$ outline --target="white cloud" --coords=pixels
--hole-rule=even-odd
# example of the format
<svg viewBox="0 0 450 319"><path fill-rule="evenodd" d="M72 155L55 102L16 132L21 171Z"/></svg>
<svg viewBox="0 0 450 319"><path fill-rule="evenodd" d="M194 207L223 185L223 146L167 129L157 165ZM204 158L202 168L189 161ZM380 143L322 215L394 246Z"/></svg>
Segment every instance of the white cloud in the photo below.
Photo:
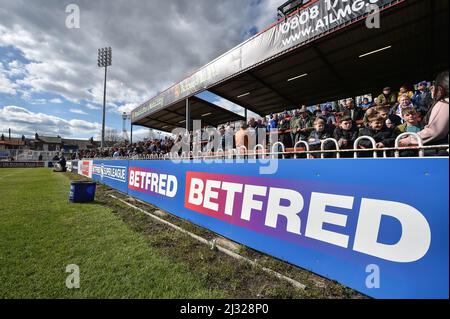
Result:
<svg viewBox="0 0 450 319"><path fill-rule="evenodd" d="M2 63L0 63L0 93L4 93L10 95L14 95L17 93L16 88L17 90L17 85L10 80L6 75L8 74L7 70L5 70Z"/></svg>
<svg viewBox="0 0 450 319"><path fill-rule="evenodd" d="M39 134L53 136L59 135L63 137L71 137L75 138L80 137L87 138L85 137L96 136L101 130L101 124L97 123L93 123L81 120L74 119L69 121L52 115L32 112L25 108L16 106L6 106L0 109L0 131L4 132L8 131L8 128L13 128L14 131L27 136L33 136L36 132Z"/></svg>
<svg viewBox="0 0 450 319"><path fill-rule="evenodd" d="M53 98L55 99L52 99L48 102L55 104L62 104L63 102L62 100L58 98Z"/></svg>
<svg viewBox="0 0 450 319"><path fill-rule="evenodd" d="M76 114L87 115L89 114L83 111L78 109L70 109L70 113L71 112Z"/></svg>
<svg viewBox="0 0 450 319"><path fill-rule="evenodd" d="M66 16L64 2L57 5L51 0L30 1L18 0L12 2L1 0L3 9L0 13L0 44L12 46L21 51L26 59L33 61L14 72L20 72L25 77L16 83L27 87L32 92L57 94L74 103L86 102L102 104L103 95L103 70L97 67L97 48L110 45L113 49L113 64L108 73L108 100L116 105L139 104L183 78L193 71L240 43L253 27L263 28L272 19L281 0L236 0L220 1L213 4L208 0L189 2L184 0L156 1L93 1L81 0L77 1L81 11L81 29L67 29L64 24ZM14 92L9 85L8 92ZM116 108L117 113L124 108Z"/></svg>
<svg viewBox="0 0 450 319"><path fill-rule="evenodd" d="M25 75L26 73L25 65L19 61L15 60L8 63L8 70L6 71L9 77L20 77Z"/></svg>
<svg viewBox="0 0 450 319"><path fill-rule="evenodd" d="M139 105L135 103L128 103L124 105L123 105L117 108L118 112L123 113L129 113L135 108Z"/></svg>
<svg viewBox="0 0 450 319"><path fill-rule="evenodd" d="M84 106L87 106L85 107L91 110L100 110L101 108L102 107L89 103L88 103Z"/></svg>

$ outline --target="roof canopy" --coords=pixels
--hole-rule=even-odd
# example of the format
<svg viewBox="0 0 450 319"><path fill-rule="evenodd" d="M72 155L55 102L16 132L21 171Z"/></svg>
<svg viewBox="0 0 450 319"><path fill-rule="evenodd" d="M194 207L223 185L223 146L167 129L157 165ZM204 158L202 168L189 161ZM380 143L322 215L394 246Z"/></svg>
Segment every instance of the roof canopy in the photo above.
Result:
<svg viewBox="0 0 450 319"><path fill-rule="evenodd" d="M425 79L431 79L439 72L448 68L449 45L448 40L448 0L379 0L375 2L380 10L379 28L367 28L366 21L370 0L330 1L312 1L285 20L279 22L213 61L186 79L135 109L132 113L132 124L156 127L160 111L175 104L184 107L186 98L207 90L259 114L263 115L297 107L303 104L309 105L367 93L380 93L383 87L388 85L397 90L401 84L413 84ZM183 108L178 119L182 122L185 112ZM376 18L369 18L369 22L376 26ZM336 3L336 8L327 7Z"/></svg>

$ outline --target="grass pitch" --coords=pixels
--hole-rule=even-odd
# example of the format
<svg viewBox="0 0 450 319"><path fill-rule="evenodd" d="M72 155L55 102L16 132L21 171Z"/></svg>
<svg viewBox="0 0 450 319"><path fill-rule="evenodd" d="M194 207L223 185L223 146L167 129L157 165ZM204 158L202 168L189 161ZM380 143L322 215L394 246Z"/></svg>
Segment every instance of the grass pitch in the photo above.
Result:
<svg viewBox="0 0 450 319"><path fill-rule="evenodd" d="M148 246L143 236L127 227L110 209L98 203L80 205L68 203L70 180L63 174L54 173L49 169L0 169L0 298L204 298L224 297L224 293L220 291L211 291L205 282L193 275L181 264L175 264ZM66 288L66 278L71 274L65 272L68 264L77 264L80 270L80 289L70 289Z"/></svg>
<svg viewBox="0 0 450 319"><path fill-rule="evenodd" d="M85 179L79 175L55 173L48 169L1 169L0 174L0 298L175 298L179 299L194 298L365 298L354 291L336 283L242 246L239 250L241 254L263 266L284 274L306 285L305 290L295 288L286 282L244 262L236 260L158 222L118 201L112 200L109 193L128 201L127 196L102 185L97 185L96 201L90 204L73 204L68 201L71 179ZM168 214L165 219L187 230L209 239L216 238L214 233ZM80 289L70 289L66 288L66 280L70 273L66 273L66 266L76 264L80 270ZM150 212L159 210L153 206L135 202L136 205Z"/></svg>

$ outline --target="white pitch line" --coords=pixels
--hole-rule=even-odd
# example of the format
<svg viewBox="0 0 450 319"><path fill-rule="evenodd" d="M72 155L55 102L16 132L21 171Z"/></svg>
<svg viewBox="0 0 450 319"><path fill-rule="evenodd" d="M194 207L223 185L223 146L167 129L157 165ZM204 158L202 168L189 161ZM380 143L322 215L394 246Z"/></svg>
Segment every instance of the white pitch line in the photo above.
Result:
<svg viewBox="0 0 450 319"><path fill-rule="evenodd" d="M264 271L290 283L295 287L299 289L304 289L307 287L305 285L293 279L283 275L271 269L264 267L253 261L232 251L218 245L217 245L215 241L209 241L206 239L190 232L165 220L154 215L121 199L109 193L109 196L149 216L154 219L190 236L191 237L211 247L216 247L220 251L235 259L242 260L252 265L259 268Z"/></svg>
<svg viewBox="0 0 450 319"><path fill-rule="evenodd" d="M7 177L16 175L23 172L24 171L19 171L11 174L0 176L0 179Z"/></svg>

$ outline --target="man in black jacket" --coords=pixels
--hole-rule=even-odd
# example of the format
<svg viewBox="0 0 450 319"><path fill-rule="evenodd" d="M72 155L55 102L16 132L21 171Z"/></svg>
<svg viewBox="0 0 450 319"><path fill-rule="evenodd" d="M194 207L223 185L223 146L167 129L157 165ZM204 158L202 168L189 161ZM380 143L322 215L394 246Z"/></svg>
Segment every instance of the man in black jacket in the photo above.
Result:
<svg viewBox="0 0 450 319"><path fill-rule="evenodd" d="M352 121L357 121L362 120L364 116L364 112L361 108L357 107L356 106L354 101L351 98L346 100L345 107L347 107L343 110L343 114L344 116L348 116L350 117Z"/></svg>
<svg viewBox="0 0 450 319"><path fill-rule="evenodd" d="M339 126L335 129L333 134L333 138L337 140L339 145L340 149L352 149L355 141L358 136L358 131L357 127L353 122L349 116L343 116L340 120ZM349 152L341 153L341 157L353 157Z"/></svg>

